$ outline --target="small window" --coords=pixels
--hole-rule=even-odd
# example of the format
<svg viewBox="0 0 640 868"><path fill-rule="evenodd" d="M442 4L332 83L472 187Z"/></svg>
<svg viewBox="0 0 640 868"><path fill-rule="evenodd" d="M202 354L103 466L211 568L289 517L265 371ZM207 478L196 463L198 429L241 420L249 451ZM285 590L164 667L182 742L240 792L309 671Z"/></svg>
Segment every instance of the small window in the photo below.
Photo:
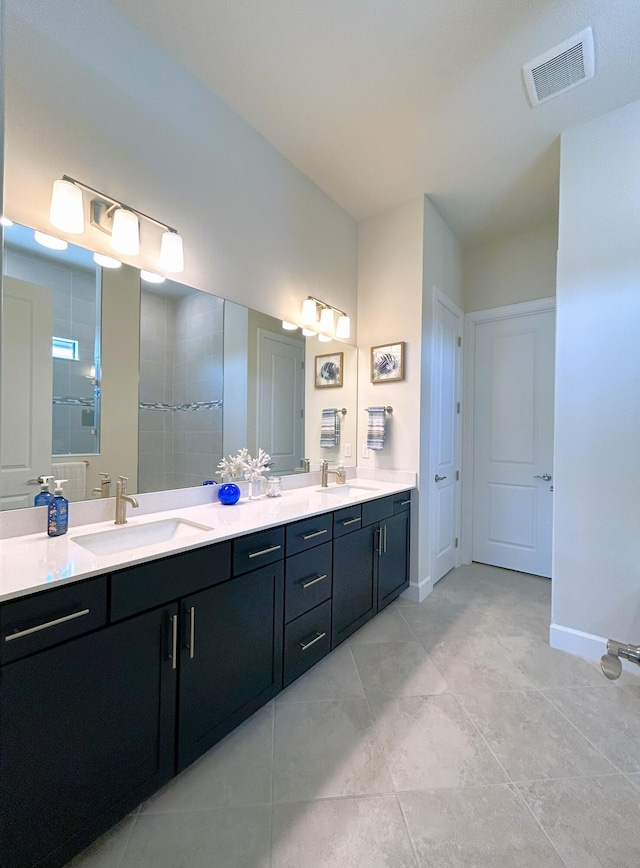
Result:
<svg viewBox="0 0 640 868"><path fill-rule="evenodd" d="M79 360L78 341L54 336L52 339L52 357L57 358L72 360Z"/></svg>

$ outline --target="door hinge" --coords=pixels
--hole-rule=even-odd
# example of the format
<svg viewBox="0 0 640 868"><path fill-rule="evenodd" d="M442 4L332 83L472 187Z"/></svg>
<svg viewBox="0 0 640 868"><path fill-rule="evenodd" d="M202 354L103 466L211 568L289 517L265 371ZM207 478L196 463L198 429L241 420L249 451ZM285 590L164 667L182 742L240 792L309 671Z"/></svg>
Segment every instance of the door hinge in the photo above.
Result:
<svg viewBox="0 0 640 868"><path fill-rule="evenodd" d="M459 542L458 538L456 536L455 540L455 544L454 547L457 548L458 548Z"/></svg>
<svg viewBox="0 0 640 868"><path fill-rule="evenodd" d="M456 469L455 476L456 481L459 481L460 477L460 473L458 469L457 471Z"/></svg>
<svg viewBox="0 0 640 868"><path fill-rule="evenodd" d="M461 347L462 343L462 339L460 335L459 337L458 335L457 342L458 347Z"/></svg>
<svg viewBox="0 0 640 868"><path fill-rule="evenodd" d="M461 406L460 402L457 402L456 407L456 413L459 414L460 414Z"/></svg>

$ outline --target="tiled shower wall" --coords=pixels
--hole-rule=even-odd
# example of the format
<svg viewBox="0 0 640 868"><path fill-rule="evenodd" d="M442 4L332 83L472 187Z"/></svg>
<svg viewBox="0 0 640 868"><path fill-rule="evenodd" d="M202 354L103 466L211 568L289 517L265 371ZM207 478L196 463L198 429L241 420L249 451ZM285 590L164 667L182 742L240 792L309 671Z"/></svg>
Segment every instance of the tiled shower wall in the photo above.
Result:
<svg viewBox="0 0 640 868"><path fill-rule="evenodd" d="M14 278L49 288L53 298L53 335L79 341L79 361L53 359L53 396L93 399L94 390L90 380L94 363L96 326L97 286L95 270L53 262L49 259L5 245L4 273ZM98 452L97 436L92 435L92 408L54 403L53 410L52 455L83 455Z"/></svg>
<svg viewBox="0 0 640 868"><path fill-rule="evenodd" d="M141 408L139 419L139 471L138 488L140 492L194 486L215 475L215 469L222 456L222 408L195 408L183 409L184 405L221 400L223 369L223 300L205 293L196 291L176 298L154 293L143 289L141 298L140 402L168 405L159 409Z"/></svg>

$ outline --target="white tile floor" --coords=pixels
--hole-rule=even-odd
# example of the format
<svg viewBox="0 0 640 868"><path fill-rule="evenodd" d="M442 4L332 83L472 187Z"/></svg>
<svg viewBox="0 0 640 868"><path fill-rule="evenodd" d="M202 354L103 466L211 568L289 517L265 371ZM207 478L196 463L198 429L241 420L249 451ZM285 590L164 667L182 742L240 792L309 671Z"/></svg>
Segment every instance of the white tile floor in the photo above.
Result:
<svg viewBox="0 0 640 868"><path fill-rule="evenodd" d="M618 683L607 683L596 666L549 648L550 581L477 564L451 572L420 606L400 599L71 863L72 868L403 868L634 868L640 865L640 679L625 673Z"/></svg>

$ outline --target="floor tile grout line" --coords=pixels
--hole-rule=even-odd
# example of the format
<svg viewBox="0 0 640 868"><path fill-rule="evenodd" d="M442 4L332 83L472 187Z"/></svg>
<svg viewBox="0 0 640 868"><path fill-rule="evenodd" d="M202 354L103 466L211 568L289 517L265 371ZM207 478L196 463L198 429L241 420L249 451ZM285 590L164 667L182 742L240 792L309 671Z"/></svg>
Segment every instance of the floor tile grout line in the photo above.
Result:
<svg viewBox="0 0 640 868"><path fill-rule="evenodd" d="M131 841L132 836L135 828L141 815L139 810L134 814L129 816L133 816L133 821L128 835L120 857L115 868L120 868L126 855L127 850Z"/></svg>
<svg viewBox="0 0 640 868"><path fill-rule="evenodd" d="M554 851L557 855L563 865L567 868L569 867L556 846L553 840L533 811L526 798L517 785L512 784L512 786L515 791L516 795L524 805L526 809L532 817L534 821L538 826Z"/></svg>
<svg viewBox="0 0 640 868"><path fill-rule="evenodd" d="M512 779L502 764L485 738L479 727L460 701L457 695L453 694L453 696L458 706L461 710L464 716L474 729L506 777L506 781L503 783L512 783Z"/></svg>
<svg viewBox="0 0 640 868"><path fill-rule="evenodd" d="M606 756L600 748L595 744L580 730L578 726L571 721L558 706L553 703L550 698L545 695L541 689L540 694L545 701L564 718L567 722L606 762L610 764L614 770L623 775L624 771L619 768L615 763Z"/></svg>
<svg viewBox="0 0 640 868"><path fill-rule="evenodd" d="M405 829L414 857L416 868L421 868L421 861L413 837L411 833L405 811L398 794L396 792L395 796L403 821Z"/></svg>
<svg viewBox="0 0 640 868"><path fill-rule="evenodd" d="M270 797L269 808L270 812L269 833L269 862L270 868L273 866L273 809L274 801L273 797L274 791L275 765L275 736L276 714L276 705L275 698L272 702L272 715L271 738L271 764Z"/></svg>

